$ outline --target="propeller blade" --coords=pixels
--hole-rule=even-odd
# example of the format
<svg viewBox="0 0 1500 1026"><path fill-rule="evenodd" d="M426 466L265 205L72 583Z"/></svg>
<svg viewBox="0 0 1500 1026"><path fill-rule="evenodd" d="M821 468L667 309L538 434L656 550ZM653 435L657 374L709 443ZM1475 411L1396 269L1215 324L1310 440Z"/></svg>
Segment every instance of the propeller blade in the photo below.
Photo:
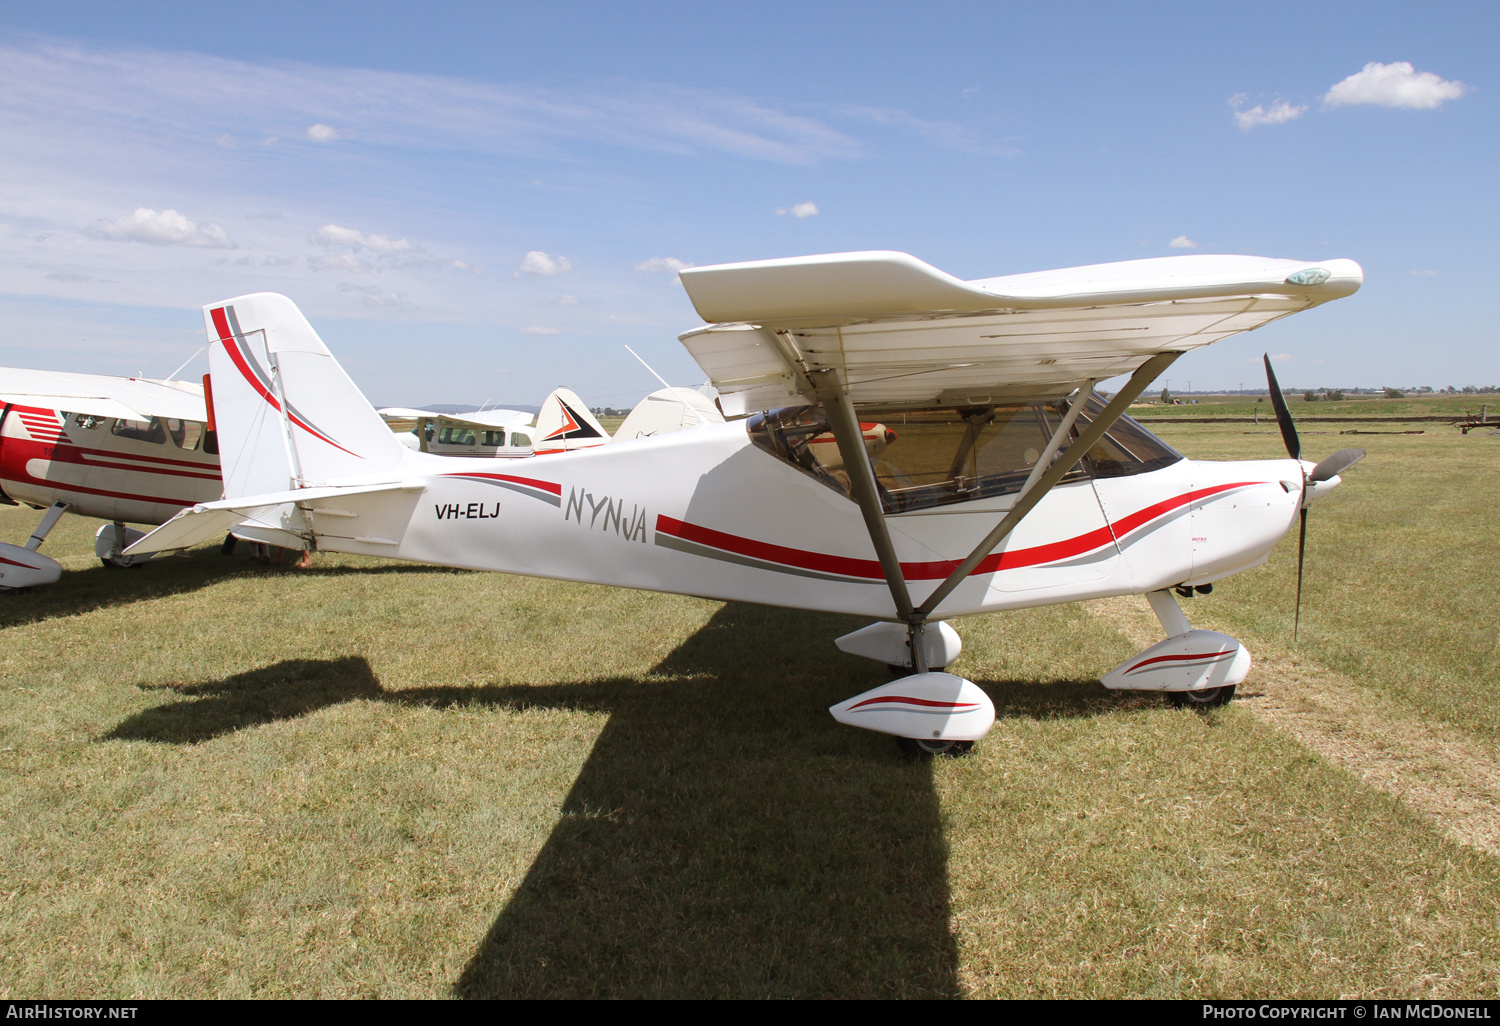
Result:
<svg viewBox="0 0 1500 1026"><path fill-rule="evenodd" d="M1366 451L1358 448L1350 448L1337 451L1319 462L1307 477L1309 482L1316 483L1328 480L1336 476L1365 457Z"/></svg>
<svg viewBox="0 0 1500 1026"><path fill-rule="evenodd" d="M1300 459L1300 442L1283 394L1272 369L1268 354L1263 356L1272 403L1275 410L1283 439L1289 456L1294 459Z"/></svg>
<svg viewBox="0 0 1500 1026"><path fill-rule="evenodd" d="M1307 519L1307 510L1304 506L1300 512L1300 530L1298 555L1297 586L1294 625L1294 642L1297 638L1300 625L1300 606L1302 591Z"/></svg>

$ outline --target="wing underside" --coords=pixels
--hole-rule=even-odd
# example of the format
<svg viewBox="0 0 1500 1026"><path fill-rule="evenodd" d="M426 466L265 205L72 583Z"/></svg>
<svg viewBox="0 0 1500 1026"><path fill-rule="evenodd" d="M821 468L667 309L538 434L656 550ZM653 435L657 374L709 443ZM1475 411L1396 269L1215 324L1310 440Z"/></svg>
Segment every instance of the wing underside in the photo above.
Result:
<svg viewBox="0 0 1500 1026"><path fill-rule="evenodd" d="M201 385L178 381L170 382L69 372L56 372L0 367L0 403L30 406L119 419L148 420L153 417L206 422L207 414Z"/></svg>
<svg viewBox="0 0 1500 1026"><path fill-rule="evenodd" d="M1246 257L1177 257L963 282L902 254L873 253L691 269L682 273L685 286L703 314L741 314L737 323L714 323L680 337L718 390L728 414L807 402L806 373L834 368L856 404L960 404L1065 394L1086 379L1100 380L1131 372L1156 354L1193 350L1355 291L1363 277L1358 265L1343 259L1322 264ZM815 292L799 275L812 279L822 292Z"/></svg>

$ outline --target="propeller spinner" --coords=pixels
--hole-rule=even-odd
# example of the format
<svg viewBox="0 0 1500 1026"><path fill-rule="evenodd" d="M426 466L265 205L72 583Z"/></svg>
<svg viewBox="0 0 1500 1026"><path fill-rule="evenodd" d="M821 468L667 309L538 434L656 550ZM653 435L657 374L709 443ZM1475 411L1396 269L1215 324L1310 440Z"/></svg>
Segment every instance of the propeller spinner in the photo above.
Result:
<svg viewBox="0 0 1500 1026"><path fill-rule="evenodd" d="M1302 490L1299 505L1299 533L1296 604L1294 622L1294 641L1300 628L1300 612L1306 540L1309 484L1315 485L1332 479L1366 456L1365 449L1350 448L1337 451L1316 464L1311 471L1303 470ZM1290 457L1300 461L1301 445L1291 415L1267 354L1263 356L1272 402L1285 445Z"/></svg>

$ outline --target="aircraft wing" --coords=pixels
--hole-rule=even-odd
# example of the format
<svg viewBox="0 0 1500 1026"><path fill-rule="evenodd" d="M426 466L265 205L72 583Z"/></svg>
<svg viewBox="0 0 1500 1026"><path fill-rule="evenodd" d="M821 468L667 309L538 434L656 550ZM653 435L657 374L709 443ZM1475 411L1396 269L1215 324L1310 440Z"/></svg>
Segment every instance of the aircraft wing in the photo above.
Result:
<svg viewBox="0 0 1500 1026"><path fill-rule="evenodd" d="M975 404L1017 397L1043 398L1065 394L1082 382L1130 373L1156 354L1191 350L1354 292L1363 281L1360 265L1343 259L1316 263L1249 256L1193 255L1140 260L964 281L903 253L877 251L826 255L684 269L680 277L697 311L711 324L679 337L719 391L725 411L730 415L809 401L805 372L837 368L854 403Z"/></svg>
<svg viewBox="0 0 1500 1026"><path fill-rule="evenodd" d="M462 413L442 412L410 408L388 407L377 411L388 423L394 426L423 419L442 420L471 425L481 428L514 427L529 426L533 420L533 414L509 409L494 409Z"/></svg>
<svg viewBox="0 0 1500 1026"><path fill-rule="evenodd" d="M197 384L68 372L57 372L0 367L0 403L32 406L102 417L145 420L155 417L206 422L207 415L202 386Z"/></svg>

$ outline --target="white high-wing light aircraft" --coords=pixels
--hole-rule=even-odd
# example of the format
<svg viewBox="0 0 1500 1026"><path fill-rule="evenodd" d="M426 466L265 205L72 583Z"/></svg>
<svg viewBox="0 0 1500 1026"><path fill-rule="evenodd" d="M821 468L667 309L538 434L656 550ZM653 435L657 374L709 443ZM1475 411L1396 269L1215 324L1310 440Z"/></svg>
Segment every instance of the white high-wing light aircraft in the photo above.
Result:
<svg viewBox="0 0 1500 1026"><path fill-rule="evenodd" d="M609 434L571 389L557 388L546 397L535 418L523 411L500 409L455 413L394 407L378 410L393 431L404 432L397 437L406 447L437 455L510 459L558 453L605 444L611 440Z"/></svg>
<svg viewBox="0 0 1500 1026"><path fill-rule="evenodd" d="M611 436L573 391L560 387L548 395L535 419L521 411L502 409L460 413L393 407L377 410L405 447L440 455L512 459L590 448L612 442L666 434L702 423L722 423L725 419L710 399L696 390L669 387L653 392L639 402Z"/></svg>
<svg viewBox="0 0 1500 1026"><path fill-rule="evenodd" d="M909 750L961 751L990 730L995 708L980 687L942 670L959 655L959 637L946 621L964 615L1125 594L1146 594L1168 637L1104 676L1105 687L1163 691L1186 703L1225 702L1249 670L1250 654L1230 636L1191 628L1172 596L1260 564L1309 502L1329 491L1359 452L1347 449L1316 465L1299 460L1284 402L1275 394L1292 459L1230 462L1190 461L1122 414L1177 355L1357 291L1363 271L1349 259L1317 263L1238 256L1176 256L963 282L903 253L860 252L685 269L680 278L707 326L680 336L716 388L729 421L491 470L403 449L288 298L255 294L205 308L217 419L224 442L225 499L188 509L126 550L128 554L188 547L247 519L322 549L865 616L878 622L837 640L840 649L915 671L831 708L838 721L897 736ZM1106 403L1093 383L1129 373L1129 383ZM811 451L831 434L839 459Z"/></svg>
<svg viewBox="0 0 1500 1026"><path fill-rule="evenodd" d="M24 546L0 542L0 591L51 583L60 577L61 565L37 550L65 511L114 522L100 527L95 540L95 552L107 566L133 566L151 557L122 555L125 547L144 533L124 526L128 523L160 525L186 507L222 496L216 441L209 428L203 387L194 383L76 373L0 368L0 502L47 509L39 525Z"/></svg>

